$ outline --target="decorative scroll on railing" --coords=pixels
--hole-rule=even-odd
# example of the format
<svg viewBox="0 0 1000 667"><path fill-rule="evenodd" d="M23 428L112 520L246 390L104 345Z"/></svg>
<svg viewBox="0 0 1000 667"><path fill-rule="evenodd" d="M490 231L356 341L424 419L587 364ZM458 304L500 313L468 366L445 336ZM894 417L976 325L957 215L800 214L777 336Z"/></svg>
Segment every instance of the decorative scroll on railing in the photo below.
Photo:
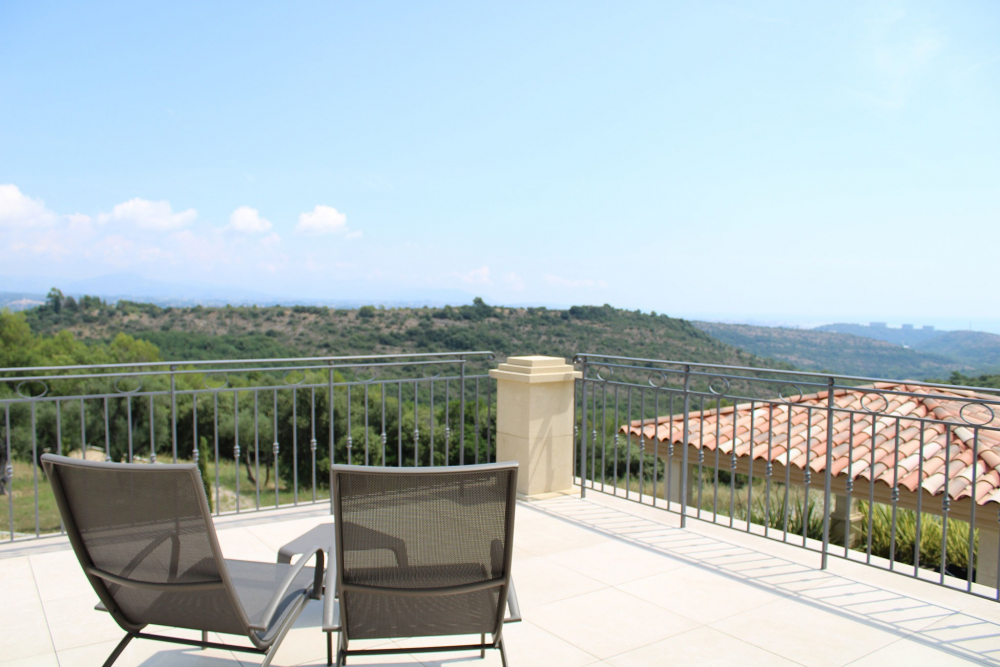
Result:
<svg viewBox="0 0 1000 667"><path fill-rule="evenodd" d="M44 452L109 461L144 462L198 462L210 504L216 514L328 500L328 469L331 463L396 466L459 465L493 460L494 398L487 368L494 355L488 351L387 356L212 361L0 369L0 498L7 516L0 526L0 540L36 537L62 529L52 495L38 460Z"/></svg>
<svg viewBox="0 0 1000 667"><path fill-rule="evenodd" d="M576 468L582 491L603 491L679 513L682 526L690 516L818 551L824 568L830 554L1000 600L1000 400L998 390L910 381L901 382L790 371L580 354L574 360L584 375L578 382Z"/></svg>

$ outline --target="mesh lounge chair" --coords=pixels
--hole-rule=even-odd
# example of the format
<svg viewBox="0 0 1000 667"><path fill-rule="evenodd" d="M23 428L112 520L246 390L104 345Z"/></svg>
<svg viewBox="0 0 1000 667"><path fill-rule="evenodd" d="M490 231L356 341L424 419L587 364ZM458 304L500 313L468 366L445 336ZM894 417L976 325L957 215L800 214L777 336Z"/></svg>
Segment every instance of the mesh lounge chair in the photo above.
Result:
<svg viewBox="0 0 1000 667"><path fill-rule="evenodd" d="M509 604L511 615L507 622L521 620L511 578L511 565L516 487L517 462L481 465L406 469L350 466L331 466L331 483L335 520L335 545L327 571L323 628L328 634L328 664L332 663L332 632L339 631L338 667L351 655L460 650L499 650L503 664L507 664L502 634L505 607ZM350 639L422 637L479 634L480 643L441 647L348 650Z"/></svg>
<svg viewBox="0 0 1000 667"><path fill-rule="evenodd" d="M42 457L70 542L100 601L98 608L109 612L127 634L103 664L110 667L133 638L151 639L187 645L264 654L262 667L269 665L280 643L309 598L319 599L322 584L323 550L303 554L294 565L228 560L223 558L196 465L159 465L92 462L46 454ZM142 633L147 623L202 631L201 641ZM207 642L207 632L247 636L253 647ZM316 568L304 567L315 552Z"/></svg>

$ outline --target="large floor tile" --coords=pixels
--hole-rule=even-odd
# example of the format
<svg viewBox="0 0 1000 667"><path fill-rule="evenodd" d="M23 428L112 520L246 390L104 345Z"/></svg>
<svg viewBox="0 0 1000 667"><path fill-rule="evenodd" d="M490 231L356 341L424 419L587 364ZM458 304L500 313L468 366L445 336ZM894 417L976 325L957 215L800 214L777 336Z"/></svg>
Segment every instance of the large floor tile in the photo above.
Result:
<svg viewBox="0 0 1000 667"><path fill-rule="evenodd" d="M800 593L802 599L814 600L830 607L904 631L916 631L932 625L952 615L952 610L917 599L855 581L838 577Z"/></svg>
<svg viewBox="0 0 1000 667"><path fill-rule="evenodd" d="M850 667L885 667L891 665L908 665L915 666L932 665L936 667L967 667L971 665L998 664L994 661L984 661L979 657L963 651L957 651L946 645L939 646L918 641L912 638L904 638L850 663Z"/></svg>
<svg viewBox="0 0 1000 667"><path fill-rule="evenodd" d="M34 572L31 566L30 559L26 557L17 557L0 560L0 589L3 593L4 601L8 604L19 604L23 602L40 600L40 595L34 577ZM41 574L48 575L47 571Z"/></svg>
<svg viewBox="0 0 1000 667"><path fill-rule="evenodd" d="M96 593L91 592L86 594L44 602L43 606L55 649L59 651L112 640L119 641L125 634L108 613L94 610L98 600Z"/></svg>
<svg viewBox="0 0 1000 667"><path fill-rule="evenodd" d="M977 656L981 659L1000 665L1000 624L963 613L956 613L923 629L915 636L926 642L941 646L962 655Z"/></svg>
<svg viewBox="0 0 1000 667"><path fill-rule="evenodd" d="M515 520L514 544L519 548L536 555L547 555L602 543L607 537L595 531L558 519L550 519L546 521L519 523Z"/></svg>
<svg viewBox="0 0 1000 667"><path fill-rule="evenodd" d="M202 650L195 647L188 647L156 641L136 639L130 642L116 662L114 667L240 667L240 664L230 651L211 649ZM65 650L58 653L60 667L91 667L102 664L118 644L118 640L101 642ZM198 638L200 633L174 630L171 635ZM219 641L219 636L210 636L211 641ZM158 628L150 632L160 632ZM259 659L254 664L259 664Z"/></svg>
<svg viewBox="0 0 1000 667"><path fill-rule="evenodd" d="M897 640L899 635L798 600L784 599L712 623L711 627L761 648L778 654L787 659L806 665L820 667L844 665Z"/></svg>
<svg viewBox="0 0 1000 667"><path fill-rule="evenodd" d="M549 559L553 562L608 585L617 585L684 567L685 563L659 550L608 538L601 543L577 549L552 554Z"/></svg>
<svg viewBox="0 0 1000 667"><path fill-rule="evenodd" d="M638 580L619 586L620 589L658 606L703 624L711 623L782 599L781 595L748 582L693 566L688 566L676 570Z"/></svg>
<svg viewBox="0 0 1000 667"><path fill-rule="evenodd" d="M570 569L546 557L529 557L516 560L512 568L512 575L522 613L528 612L533 608L556 601L605 588L605 584Z"/></svg>
<svg viewBox="0 0 1000 667"><path fill-rule="evenodd" d="M558 665L562 667L581 667L594 663L594 656L530 622L506 624L503 633L509 664L518 667L546 667L552 665Z"/></svg>
<svg viewBox="0 0 1000 667"><path fill-rule="evenodd" d="M0 643L0 664L15 660L34 659L43 660L43 656L54 652L48 623L41 600L38 595L27 558L0 560L0 585L2 585L4 611L0 616L1 620L0 625L3 639Z"/></svg>
<svg viewBox="0 0 1000 667"><path fill-rule="evenodd" d="M55 653L46 653L38 655L24 658L13 659L8 661L0 658L0 664L4 667L59 667L59 662Z"/></svg>
<svg viewBox="0 0 1000 667"><path fill-rule="evenodd" d="M47 601L93 593L93 589L73 551L57 551L33 556L30 559L33 571L39 572L36 582L40 597L43 601Z"/></svg>
<svg viewBox="0 0 1000 667"><path fill-rule="evenodd" d="M266 544L246 528L238 527L217 531L218 538L224 557L231 559L270 562L275 562L277 557L277 551Z"/></svg>
<svg viewBox="0 0 1000 667"><path fill-rule="evenodd" d="M646 645L693 628L697 623L617 589L609 588L546 605L534 610L530 620L549 632L600 659L605 659Z"/></svg>
<svg viewBox="0 0 1000 667"><path fill-rule="evenodd" d="M620 655L609 658L606 662L617 667L660 667L667 664L690 666L740 665L740 667L791 666L798 664L777 655L707 627L701 627Z"/></svg>

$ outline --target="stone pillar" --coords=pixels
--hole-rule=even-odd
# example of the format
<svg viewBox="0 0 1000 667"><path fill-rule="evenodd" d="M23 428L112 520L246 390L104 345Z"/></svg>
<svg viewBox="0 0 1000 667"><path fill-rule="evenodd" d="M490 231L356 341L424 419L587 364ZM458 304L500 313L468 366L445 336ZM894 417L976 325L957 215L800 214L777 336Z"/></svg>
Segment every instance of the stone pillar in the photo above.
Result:
<svg viewBox="0 0 1000 667"><path fill-rule="evenodd" d="M697 463L689 463L687 467L687 502L683 503L681 499L681 491L685 470L680 455L676 453L672 460L664 458L666 479L660 481L664 492L669 491L669 496L668 500L672 503L683 504L694 507L697 503L697 495L699 481ZM675 445L676 451L680 451L681 447ZM703 470L712 471L706 465Z"/></svg>
<svg viewBox="0 0 1000 667"><path fill-rule="evenodd" d="M854 510L854 503L848 504L846 495L836 495L834 507L830 517L830 545L843 546L846 531L850 531L848 544L852 547L858 544L861 537L861 525L863 517L860 511Z"/></svg>
<svg viewBox="0 0 1000 667"><path fill-rule="evenodd" d="M1000 555L1000 526L995 525L992 531L983 526L979 526L977 557L975 579L976 583L995 588L997 584L998 555Z"/></svg>
<svg viewBox="0 0 1000 667"><path fill-rule="evenodd" d="M582 375L562 358L541 356L510 357L489 375L497 380L496 461L518 461L518 493L521 498L532 500L572 493L573 484L574 410L575 380Z"/></svg>

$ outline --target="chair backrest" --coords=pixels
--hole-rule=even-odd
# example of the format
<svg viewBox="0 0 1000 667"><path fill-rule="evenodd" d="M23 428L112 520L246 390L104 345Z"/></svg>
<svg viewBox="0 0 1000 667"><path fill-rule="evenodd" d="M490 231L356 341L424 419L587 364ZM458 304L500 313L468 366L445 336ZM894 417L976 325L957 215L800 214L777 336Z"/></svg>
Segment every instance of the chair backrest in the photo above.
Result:
<svg viewBox="0 0 1000 667"><path fill-rule="evenodd" d="M196 465L129 464L87 461L46 454L42 457L65 527L77 556L100 599L119 624L128 631L136 631L147 623L246 635L248 623L236 597L224 563Z"/></svg>
<svg viewBox="0 0 1000 667"><path fill-rule="evenodd" d="M342 627L349 639L500 633L510 580L516 488L517 462L469 466L402 469L354 466L331 466L331 478L336 530L336 561Z"/></svg>

